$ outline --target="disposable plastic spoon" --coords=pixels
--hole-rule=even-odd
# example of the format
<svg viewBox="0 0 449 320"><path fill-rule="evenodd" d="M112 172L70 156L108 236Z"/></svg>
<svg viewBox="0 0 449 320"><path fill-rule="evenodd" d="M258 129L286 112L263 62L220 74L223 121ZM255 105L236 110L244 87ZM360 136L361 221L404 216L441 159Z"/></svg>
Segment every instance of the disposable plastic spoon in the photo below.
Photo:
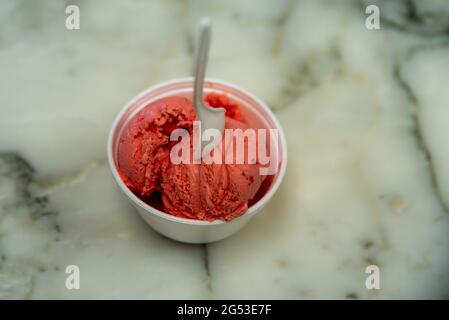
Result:
<svg viewBox="0 0 449 320"><path fill-rule="evenodd" d="M210 44L211 32L211 26L210 19L206 17L200 21L200 38L197 56L193 98L197 116L201 123L201 134L208 129L218 129L222 135L223 134L225 123L225 109L221 108L213 108L204 104L203 99L203 89L206 69ZM197 160L201 155L201 151L204 144L208 144L207 140L197 145L202 147L196 150Z"/></svg>

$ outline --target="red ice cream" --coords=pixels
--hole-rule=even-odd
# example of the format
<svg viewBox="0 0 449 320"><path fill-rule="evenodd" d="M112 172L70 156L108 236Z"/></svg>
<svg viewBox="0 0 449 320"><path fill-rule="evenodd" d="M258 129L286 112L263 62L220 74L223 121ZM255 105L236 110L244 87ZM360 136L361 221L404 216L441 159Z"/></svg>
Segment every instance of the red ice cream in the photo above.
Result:
<svg viewBox="0 0 449 320"><path fill-rule="evenodd" d="M174 129L181 128L188 130L191 136L193 129L193 122L197 118L191 101L185 97L173 96L152 103L141 110L130 122L121 137L118 148L118 162L120 175L127 186L137 195L148 203L156 207L155 199L161 199L161 209L170 214L181 217L203 220L230 220L242 214L247 210L248 206L258 195L265 178L259 174L260 164L214 164L173 164L170 160L170 150L177 141L169 141L170 135ZM207 95L205 100L211 107L222 107L226 109L226 117L225 128L240 129L244 130L248 127L246 123L240 106L225 95L212 93ZM223 149L223 156L230 150Z"/></svg>

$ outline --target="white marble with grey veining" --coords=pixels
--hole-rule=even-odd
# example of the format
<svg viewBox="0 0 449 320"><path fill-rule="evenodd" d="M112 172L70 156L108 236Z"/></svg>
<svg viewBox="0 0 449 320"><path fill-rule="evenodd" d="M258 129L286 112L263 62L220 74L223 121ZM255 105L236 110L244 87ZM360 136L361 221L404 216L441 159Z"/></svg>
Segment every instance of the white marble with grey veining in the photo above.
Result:
<svg viewBox="0 0 449 320"><path fill-rule="evenodd" d="M61 299L92 298L244 298L335 299L449 298L449 98L449 4L446 0L419 1L369 1L381 7L381 30L367 30L364 23L366 1L267 0L259 1L101 1L1 0L0 13L0 298ZM236 236L207 246L185 245L163 238L143 223L114 184L105 159L106 137L114 115L134 94L160 81L191 74L195 24L200 16L211 15L214 24L213 39L208 75L242 85L266 101L279 117L288 139L289 163L284 183L267 208ZM65 30L65 5L78 4L81 11L81 30ZM378 264L381 274L381 289L370 291L365 288L365 266ZM65 267L72 264L81 267L81 290L65 289Z"/></svg>

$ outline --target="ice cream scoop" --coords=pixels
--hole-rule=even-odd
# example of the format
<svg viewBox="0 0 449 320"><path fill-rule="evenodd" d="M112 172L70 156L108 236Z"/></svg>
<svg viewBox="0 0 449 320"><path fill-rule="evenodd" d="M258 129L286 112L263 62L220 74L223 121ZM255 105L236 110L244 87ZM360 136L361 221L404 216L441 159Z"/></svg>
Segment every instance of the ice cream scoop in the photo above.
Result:
<svg viewBox="0 0 449 320"><path fill-rule="evenodd" d="M250 203L255 200L267 176L260 173L261 165L256 161L249 163L248 151L250 142L244 139L241 148L237 148L238 138L234 136L226 141L224 135L212 151L217 153L218 163L207 163L203 161L190 161L193 155L193 146L191 142L193 135L193 123L196 119L192 102L188 97L176 96L168 96L150 103L133 117L122 133L118 147L118 169L121 177L130 190L151 205L162 208L165 212L180 217L212 221L218 219L229 221L245 213ZM211 106L221 107L226 111L225 126L228 131L239 130L245 131L250 127L246 122L240 105L223 94L209 93L205 98ZM184 129L190 144L186 148L188 155L185 162L179 162L171 156L176 155L174 148L182 145L182 141L170 141L171 133L177 129ZM240 163L233 161L225 162L226 158L233 160L240 156L248 161ZM162 199L157 203L158 198Z"/></svg>

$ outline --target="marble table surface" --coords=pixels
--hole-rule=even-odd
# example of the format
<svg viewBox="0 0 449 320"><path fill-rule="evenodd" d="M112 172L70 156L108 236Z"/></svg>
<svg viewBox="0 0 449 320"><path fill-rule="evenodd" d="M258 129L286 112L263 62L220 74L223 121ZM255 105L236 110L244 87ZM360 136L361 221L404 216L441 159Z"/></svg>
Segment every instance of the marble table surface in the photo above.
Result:
<svg viewBox="0 0 449 320"><path fill-rule="evenodd" d="M93 298L247 298L328 299L449 298L449 3L445 0L419 1L294 1L161 1L52 1L1 0L0 5L0 298L62 299ZM265 100L275 112L283 126L288 140L289 162L285 180L270 204L242 231L228 239L208 245L186 245L163 238L147 226L118 190L106 162L106 141L111 122L123 105L140 91L160 81L192 74L196 22L204 14L212 17L214 28L208 75L239 84ZM75 3L80 7L81 30L65 29L66 5ZM368 30L365 24L367 3L381 7L380 30ZM67 265L80 266L80 290L68 290L65 285ZM380 290L368 290L365 285L367 265L378 265L380 272Z"/></svg>

